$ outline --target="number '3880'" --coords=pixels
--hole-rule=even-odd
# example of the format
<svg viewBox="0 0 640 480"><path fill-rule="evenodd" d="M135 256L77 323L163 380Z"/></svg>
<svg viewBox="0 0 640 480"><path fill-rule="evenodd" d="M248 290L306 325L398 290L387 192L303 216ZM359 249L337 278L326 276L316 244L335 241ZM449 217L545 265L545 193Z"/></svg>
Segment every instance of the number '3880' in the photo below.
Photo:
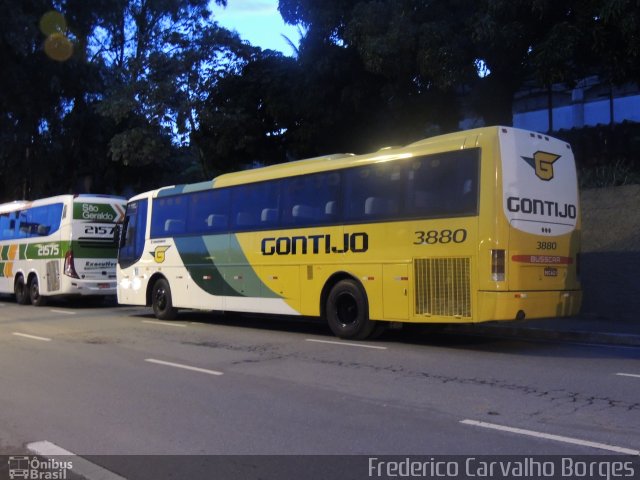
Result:
<svg viewBox="0 0 640 480"><path fill-rule="evenodd" d="M467 238L467 233L466 229L457 229L455 230L446 229L442 230L415 231L415 239L413 243L417 245L427 244L428 245L455 243L463 243Z"/></svg>

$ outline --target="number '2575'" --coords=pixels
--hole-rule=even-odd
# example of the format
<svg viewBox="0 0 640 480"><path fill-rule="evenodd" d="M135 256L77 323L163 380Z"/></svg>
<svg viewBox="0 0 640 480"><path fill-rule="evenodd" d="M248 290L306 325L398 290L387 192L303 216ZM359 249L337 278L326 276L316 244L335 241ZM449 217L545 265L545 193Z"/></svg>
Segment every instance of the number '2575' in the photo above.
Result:
<svg viewBox="0 0 640 480"><path fill-rule="evenodd" d="M39 244L38 247L38 256L45 256L43 257L54 256L59 255L59 245L57 244Z"/></svg>

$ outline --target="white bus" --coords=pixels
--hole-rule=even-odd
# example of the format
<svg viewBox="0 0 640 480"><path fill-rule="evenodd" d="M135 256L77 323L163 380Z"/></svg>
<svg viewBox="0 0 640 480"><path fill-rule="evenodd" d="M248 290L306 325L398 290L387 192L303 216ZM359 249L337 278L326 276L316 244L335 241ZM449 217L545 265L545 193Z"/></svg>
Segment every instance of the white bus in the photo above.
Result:
<svg viewBox="0 0 640 480"><path fill-rule="evenodd" d="M44 305L47 297L60 296L96 296L116 295L116 268L117 246L115 239L115 225L123 220L126 202L122 198L103 195L61 195L33 201L16 201L0 205L0 293L13 293L18 304Z"/></svg>

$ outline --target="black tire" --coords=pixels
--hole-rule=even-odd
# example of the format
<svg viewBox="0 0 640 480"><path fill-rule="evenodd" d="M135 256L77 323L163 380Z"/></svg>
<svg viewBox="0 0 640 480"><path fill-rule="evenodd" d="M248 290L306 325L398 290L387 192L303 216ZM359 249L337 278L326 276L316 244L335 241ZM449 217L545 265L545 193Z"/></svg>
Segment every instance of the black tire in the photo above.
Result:
<svg viewBox="0 0 640 480"><path fill-rule="evenodd" d="M154 284L152 290L152 298L151 298L153 310L156 318L163 320L174 320L177 316L177 309L173 307L171 291L168 281L166 279L160 278Z"/></svg>
<svg viewBox="0 0 640 480"><path fill-rule="evenodd" d="M40 295L39 286L37 276L33 275L29 283L29 297L32 305L38 307L46 305L46 298Z"/></svg>
<svg viewBox="0 0 640 480"><path fill-rule="evenodd" d="M18 275L15 280L14 285L14 293L16 300L17 304L22 305L26 305L30 302L29 291L26 286L24 281L24 277L22 275Z"/></svg>
<svg viewBox="0 0 640 480"><path fill-rule="evenodd" d="M346 279L338 282L331 290L327 298L326 307L326 318L330 328L336 336L345 339L362 340L371 336L379 323L369 319L368 302L366 295L363 289L356 281L350 279Z"/></svg>

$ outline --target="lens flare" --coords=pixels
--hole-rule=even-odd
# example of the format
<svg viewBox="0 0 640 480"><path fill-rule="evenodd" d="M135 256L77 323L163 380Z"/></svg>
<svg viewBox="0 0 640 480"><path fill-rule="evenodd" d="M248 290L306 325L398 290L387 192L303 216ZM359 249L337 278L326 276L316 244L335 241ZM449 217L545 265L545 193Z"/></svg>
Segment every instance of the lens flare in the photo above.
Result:
<svg viewBox="0 0 640 480"><path fill-rule="evenodd" d="M67 25L66 21L64 17L60 12L55 11L51 11L44 14L41 18L39 26L40 26L40 29L45 36L49 36L58 33L65 33L67 30Z"/></svg>
<svg viewBox="0 0 640 480"><path fill-rule="evenodd" d="M55 33L48 36L44 44L44 51L51 59L62 62L67 60L73 55L73 44L63 33Z"/></svg>

